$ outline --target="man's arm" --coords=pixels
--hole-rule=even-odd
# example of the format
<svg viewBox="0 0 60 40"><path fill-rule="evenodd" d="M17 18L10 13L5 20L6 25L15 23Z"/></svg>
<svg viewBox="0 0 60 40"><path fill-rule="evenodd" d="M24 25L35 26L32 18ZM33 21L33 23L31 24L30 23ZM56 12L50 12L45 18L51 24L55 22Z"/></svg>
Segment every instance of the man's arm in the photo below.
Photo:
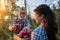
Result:
<svg viewBox="0 0 60 40"><path fill-rule="evenodd" d="M14 24L16 24L16 19L13 19L10 24L8 28L11 32L12 31L15 29Z"/></svg>

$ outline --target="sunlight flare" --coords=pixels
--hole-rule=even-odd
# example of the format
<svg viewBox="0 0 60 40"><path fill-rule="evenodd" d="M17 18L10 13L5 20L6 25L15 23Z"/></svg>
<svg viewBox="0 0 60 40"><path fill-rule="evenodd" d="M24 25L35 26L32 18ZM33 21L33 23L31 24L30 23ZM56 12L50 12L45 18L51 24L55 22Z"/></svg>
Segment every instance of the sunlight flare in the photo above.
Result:
<svg viewBox="0 0 60 40"><path fill-rule="evenodd" d="M0 10L4 10L5 8L5 4L4 0L0 0Z"/></svg>

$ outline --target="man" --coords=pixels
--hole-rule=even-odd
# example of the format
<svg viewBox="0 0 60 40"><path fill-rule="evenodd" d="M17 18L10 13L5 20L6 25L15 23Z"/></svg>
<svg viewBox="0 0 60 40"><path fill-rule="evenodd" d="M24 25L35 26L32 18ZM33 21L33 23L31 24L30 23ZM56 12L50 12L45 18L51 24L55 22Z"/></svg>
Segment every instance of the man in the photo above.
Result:
<svg viewBox="0 0 60 40"><path fill-rule="evenodd" d="M31 26L29 20L26 18L26 13L24 11L21 11L18 13L18 18L15 18L12 20L12 25L9 26L9 29L11 31L14 30L16 34L17 34L22 37L23 34L22 35L20 35L22 33L22 30L26 30L27 29L28 30L28 29L31 29ZM31 30L30 30L30 33L31 33ZM25 32L23 31L23 33ZM25 28L27 28L25 29Z"/></svg>

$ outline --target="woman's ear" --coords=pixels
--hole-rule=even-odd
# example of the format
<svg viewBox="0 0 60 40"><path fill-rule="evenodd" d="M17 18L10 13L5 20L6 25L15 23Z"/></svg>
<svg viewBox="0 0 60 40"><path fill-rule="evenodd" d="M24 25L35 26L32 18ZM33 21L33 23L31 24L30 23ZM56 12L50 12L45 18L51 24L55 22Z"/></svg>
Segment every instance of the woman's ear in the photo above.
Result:
<svg viewBox="0 0 60 40"><path fill-rule="evenodd" d="M39 17L39 21L42 22L44 19L44 15L43 14Z"/></svg>
<svg viewBox="0 0 60 40"><path fill-rule="evenodd" d="M44 18L44 15L42 13L41 17Z"/></svg>
<svg viewBox="0 0 60 40"><path fill-rule="evenodd" d="M40 17L41 20L44 19L44 15L42 14Z"/></svg>

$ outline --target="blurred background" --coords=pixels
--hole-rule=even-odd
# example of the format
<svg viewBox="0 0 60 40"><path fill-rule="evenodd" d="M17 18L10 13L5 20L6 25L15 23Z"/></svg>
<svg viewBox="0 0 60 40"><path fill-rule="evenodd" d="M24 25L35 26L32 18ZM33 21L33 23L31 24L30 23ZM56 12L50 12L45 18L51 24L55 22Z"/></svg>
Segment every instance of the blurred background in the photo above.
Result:
<svg viewBox="0 0 60 40"><path fill-rule="evenodd" d="M0 40L13 40L13 34L15 33L8 30L8 27L14 17L18 17L17 16L18 11L22 10L26 11L27 17L30 21L33 28L34 29L35 29L37 25L33 19L33 16L32 18L33 14L33 11L38 5L45 4L49 5L54 12L55 12L56 16L57 21L56 19L58 26L57 25L58 29L58 32L56 36L58 40L60 40L60 0L0 0Z"/></svg>

